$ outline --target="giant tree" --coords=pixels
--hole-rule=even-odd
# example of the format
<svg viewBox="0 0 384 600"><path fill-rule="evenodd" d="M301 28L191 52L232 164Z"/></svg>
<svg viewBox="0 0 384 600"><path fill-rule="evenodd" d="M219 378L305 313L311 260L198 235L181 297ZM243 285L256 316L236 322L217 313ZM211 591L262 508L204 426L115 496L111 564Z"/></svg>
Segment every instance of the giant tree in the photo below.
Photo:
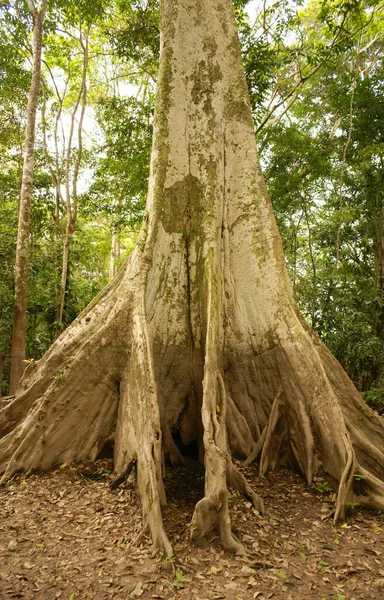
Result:
<svg viewBox="0 0 384 600"><path fill-rule="evenodd" d="M384 421L367 407L339 364L301 318L296 306L284 262L282 247L256 154L254 132L231 0L163 0L161 8L161 52L147 208L138 244L117 276L62 334L40 362L27 368L19 393L0 412L0 465L4 481L19 470L49 469L55 460L68 461L96 457L106 440L113 434L115 472L122 475L136 461L137 486L142 500L144 527L149 529L156 547L172 551L162 524L161 505L166 501L163 482L164 456L174 463L184 459L172 436L176 435L184 446L195 441L205 468L205 496L196 504L191 531L195 540L217 526L224 547L239 552L244 550L231 531L227 494L228 483L246 494L260 510L263 505L233 464L232 457L253 459L261 452L260 473L284 461L299 469L309 482L320 464L339 482L334 520L343 519L347 501L384 509Z"/></svg>

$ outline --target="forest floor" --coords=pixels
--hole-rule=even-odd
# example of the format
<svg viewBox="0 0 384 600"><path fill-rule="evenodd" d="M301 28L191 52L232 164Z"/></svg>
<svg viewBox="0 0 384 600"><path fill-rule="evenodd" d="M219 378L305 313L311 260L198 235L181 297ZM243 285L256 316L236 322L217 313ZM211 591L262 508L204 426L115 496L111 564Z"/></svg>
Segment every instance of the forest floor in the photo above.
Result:
<svg viewBox="0 0 384 600"><path fill-rule="evenodd" d="M139 498L129 482L110 492L112 461L104 459L92 464L62 465L52 472L25 477L19 476L0 489L0 600L16 598L46 600L118 599L233 600L299 599L353 600L384 599L384 515L354 508L345 523L335 527L330 516L335 495L322 476L309 488L298 475L286 470L277 470L261 481L254 466L242 469L248 480L264 500L266 512L262 517L234 489L229 495L233 528L239 538L254 553L256 559L232 556L222 551L216 535L212 534L205 545L198 546L189 543L189 527L195 504L203 495L203 472L192 460L186 468L170 469L166 479L168 503L164 510L165 526L177 557L151 556L147 538L138 545L133 542L141 528L141 512Z"/></svg>

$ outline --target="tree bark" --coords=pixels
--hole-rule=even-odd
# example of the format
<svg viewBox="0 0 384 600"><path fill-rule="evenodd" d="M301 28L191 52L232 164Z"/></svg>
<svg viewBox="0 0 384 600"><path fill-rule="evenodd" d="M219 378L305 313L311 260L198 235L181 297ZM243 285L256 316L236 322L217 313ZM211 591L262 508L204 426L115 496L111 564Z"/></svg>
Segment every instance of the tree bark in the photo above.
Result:
<svg viewBox="0 0 384 600"><path fill-rule="evenodd" d="M2 394L2 390L3 372L4 364L5 360L5 356L4 354L0 354L0 398Z"/></svg>
<svg viewBox="0 0 384 600"><path fill-rule="evenodd" d="M176 433L184 447L195 441L205 468L205 495L196 505L190 535L197 540L216 527L225 548L235 552L246 552L232 532L227 497L228 484L243 492L261 512L263 505L233 464L232 457L254 460L261 452L260 473L283 462L299 470L309 482L321 464L339 483L334 520L343 518L348 501L384 509L384 421L366 406L344 371L299 315L285 266L282 246L257 157L252 118L231 0L163 0L161 6L161 53L147 209L137 246L124 266L105 289L61 336L37 365L29 367L17 397L0 412L0 469L5 480L18 470L48 469L57 460L68 462L80 458L95 458L114 430L114 464L117 478L136 460L137 484L142 500L144 529L149 529L155 546L168 553L173 551L162 525L161 506L166 501L163 482L165 457L173 464L184 459L173 438Z"/></svg>
<svg viewBox="0 0 384 600"><path fill-rule="evenodd" d="M111 249L110 255L109 272L109 281L111 281L115 275L117 271L117 267L116 260L120 257L119 227L114 227L112 232Z"/></svg>
<svg viewBox="0 0 384 600"><path fill-rule="evenodd" d="M71 117L71 124L67 150L65 177L66 199L66 229L63 239L63 247L62 266L57 317L59 332L63 329L63 321L69 264L70 249L72 237L75 227L77 215L77 190L78 178L83 150L82 133L82 129L87 99L87 73L89 58L89 25L84 40L80 27L80 44L83 54L82 77L79 92ZM75 116L81 102L81 109L77 132L78 136L77 155L74 165L72 179L72 192L71 189L71 178L70 174L71 164L71 154L73 150L72 144L75 127Z"/></svg>
<svg viewBox="0 0 384 600"><path fill-rule="evenodd" d="M15 278L13 328L12 334L11 355L10 390L10 395L15 393L21 376L24 370L26 334L27 288L28 242L33 179L36 118L40 84L43 25L46 8L46 0L42 0L41 9L37 10L33 2L29 0L28 5L31 11L33 19L33 50L32 79L28 97L26 117L25 146L19 205L18 228L16 247Z"/></svg>

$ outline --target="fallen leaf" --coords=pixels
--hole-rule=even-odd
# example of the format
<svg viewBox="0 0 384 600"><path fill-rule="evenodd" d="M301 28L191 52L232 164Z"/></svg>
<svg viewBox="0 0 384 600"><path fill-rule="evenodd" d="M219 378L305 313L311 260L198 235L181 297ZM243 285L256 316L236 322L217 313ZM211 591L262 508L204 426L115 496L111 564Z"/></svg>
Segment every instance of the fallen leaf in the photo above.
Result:
<svg viewBox="0 0 384 600"><path fill-rule="evenodd" d="M229 590L235 590L239 587L238 586L236 583L232 582L232 583L225 584L224 587Z"/></svg>
<svg viewBox="0 0 384 600"><path fill-rule="evenodd" d="M283 571L278 571L274 574L281 579L286 579L287 576L286 575Z"/></svg>
<svg viewBox="0 0 384 600"><path fill-rule="evenodd" d="M143 582L141 581L139 581L131 592L130 595L131 598L140 597L144 592L144 590L142 588Z"/></svg>

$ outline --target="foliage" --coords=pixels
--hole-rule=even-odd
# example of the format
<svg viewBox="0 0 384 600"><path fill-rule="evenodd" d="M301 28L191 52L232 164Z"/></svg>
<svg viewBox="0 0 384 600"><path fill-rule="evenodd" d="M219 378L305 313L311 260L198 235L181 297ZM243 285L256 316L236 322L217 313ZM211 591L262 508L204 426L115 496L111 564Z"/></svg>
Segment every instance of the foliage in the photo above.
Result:
<svg viewBox="0 0 384 600"><path fill-rule="evenodd" d="M84 209L86 213L102 212L110 219L112 228L121 228L124 224L133 231L140 224L145 204L147 190L152 134L153 100L149 91L145 102L133 97L127 98L101 98L98 105L97 118L103 130L105 141L89 194L85 199Z"/></svg>
<svg viewBox="0 0 384 600"><path fill-rule="evenodd" d="M360 389L367 390L373 385L380 385L384 364L382 267L383 200L382 183L384 174L382 156L383 134L383 112L382 91L384 71L380 57L383 33L378 30L374 6L368 16L359 15L362 27L357 37L351 36L339 50L303 87L287 115L261 132L259 141L267 178L284 243L287 262L299 304L310 323L337 357Z"/></svg>
<svg viewBox="0 0 384 600"><path fill-rule="evenodd" d="M384 103L383 26L381 4L375 0L311 0L295 4L286 0L260 5L249 19L247 0L234 0L260 153L283 242L296 297L307 320L335 354L371 404L381 409L384 365ZM108 280L112 236L119 235L118 267L133 247L144 209L149 171L154 95L159 56L159 0L108 0L54 1L49 4L44 37L44 95L40 104L45 116L38 124L34 194L31 219L28 295L28 357L39 359L56 335L63 234L67 228L63 185L67 162L73 167L79 152L77 140L67 158L64 152L64 135L79 93L82 65L80 38L92 22L87 80L87 104L82 153L78 175L77 221L72 237L64 319L68 325ZM26 103L30 77L31 18L25 6L12 0L1 4L0 69L2 96L0 102L0 306L0 353L9 353L13 304L13 268ZM57 189L62 190L63 197L58 202Z"/></svg>
<svg viewBox="0 0 384 600"><path fill-rule="evenodd" d="M109 35L118 55L124 62L128 63L134 67L134 74L139 79L144 76L155 81L157 72L159 56L160 41L159 20L159 5L158 0L153 0L148 2L143 0L118 0L117 5L120 17L120 21L117 26L114 26L109 29Z"/></svg>

